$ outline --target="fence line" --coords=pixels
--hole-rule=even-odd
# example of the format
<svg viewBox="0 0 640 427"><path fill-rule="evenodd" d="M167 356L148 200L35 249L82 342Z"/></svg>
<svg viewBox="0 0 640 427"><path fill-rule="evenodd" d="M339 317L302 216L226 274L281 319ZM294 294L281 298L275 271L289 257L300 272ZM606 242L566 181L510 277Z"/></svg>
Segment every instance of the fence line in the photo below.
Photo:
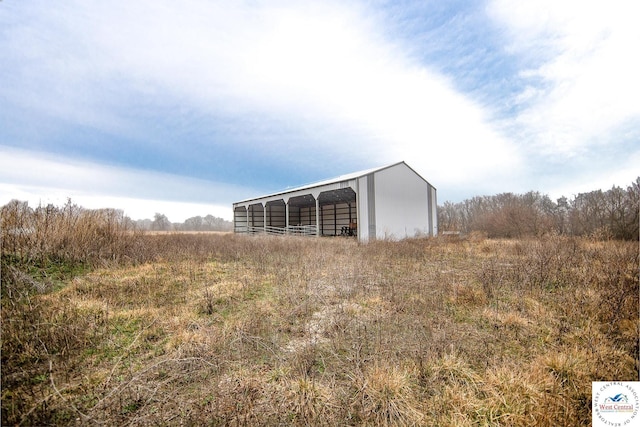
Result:
<svg viewBox="0 0 640 427"><path fill-rule="evenodd" d="M318 235L316 225L302 225L300 226L279 227L269 226L263 227L257 226L259 227L252 226L246 227L246 232L250 234L256 234L263 233L275 235L291 235L314 236Z"/></svg>

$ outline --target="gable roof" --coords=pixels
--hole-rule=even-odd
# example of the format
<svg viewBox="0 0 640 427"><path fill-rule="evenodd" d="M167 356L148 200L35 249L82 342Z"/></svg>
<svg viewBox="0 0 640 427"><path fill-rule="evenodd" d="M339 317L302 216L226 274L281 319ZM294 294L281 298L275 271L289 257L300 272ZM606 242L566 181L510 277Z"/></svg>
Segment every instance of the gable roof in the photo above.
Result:
<svg viewBox="0 0 640 427"><path fill-rule="evenodd" d="M238 204L269 197L277 196L300 191L307 190L323 186L360 178L370 174L379 172L386 169L394 167L398 165L403 164L428 184L431 185L418 173L403 161L402 161L388 165L364 170L338 176L330 179L314 182L297 187L289 188L266 195L258 197L254 197L236 202Z"/></svg>

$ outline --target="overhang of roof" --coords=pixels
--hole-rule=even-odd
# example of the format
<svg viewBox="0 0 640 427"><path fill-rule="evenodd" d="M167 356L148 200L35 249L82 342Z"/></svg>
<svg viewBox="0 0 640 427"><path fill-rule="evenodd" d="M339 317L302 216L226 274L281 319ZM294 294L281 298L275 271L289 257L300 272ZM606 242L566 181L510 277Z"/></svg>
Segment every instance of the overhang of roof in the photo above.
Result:
<svg viewBox="0 0 640 427"><path fill-rule="evenodd" d="M403 161L395 163L380 167L359 171L329 179L308 184L293 188L290 188L270 194L243 200L234 203L234 205L239 204L243 204L245 205L253 201L258 201L267 198L271 198L279 196L283 196L301 191L317 189L324 186L327 186L360 178L367 175L381 171L388 168L394 167L402 163L428 184L428 182L420 175ZM332 190L333 195L326 195L327 198L333 197L336 198L336 202L349 201L346 194L341 193L337 190ZM296 196L293 198L302 197L304 196ZM304 204L308 204L308 200Z"/></svg>

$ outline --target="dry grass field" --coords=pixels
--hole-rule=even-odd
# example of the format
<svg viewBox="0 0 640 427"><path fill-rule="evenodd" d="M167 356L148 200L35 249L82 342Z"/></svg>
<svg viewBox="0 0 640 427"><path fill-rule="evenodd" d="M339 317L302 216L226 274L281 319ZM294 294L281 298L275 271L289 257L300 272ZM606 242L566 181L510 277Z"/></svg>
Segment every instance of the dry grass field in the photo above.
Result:
<svg viewBox="0 0 640 427"><path fill-rule="evenodd" d="M313 425L556 426L591 425L591 380L638 380L638 243L570 238L553 236L527 240L450 239L439 238L360 244L351 239L244 236L229 234L134 235L124 254L92 264L55 262L24 264L5 254L2 267L2 424L9 425Z"/></svg>

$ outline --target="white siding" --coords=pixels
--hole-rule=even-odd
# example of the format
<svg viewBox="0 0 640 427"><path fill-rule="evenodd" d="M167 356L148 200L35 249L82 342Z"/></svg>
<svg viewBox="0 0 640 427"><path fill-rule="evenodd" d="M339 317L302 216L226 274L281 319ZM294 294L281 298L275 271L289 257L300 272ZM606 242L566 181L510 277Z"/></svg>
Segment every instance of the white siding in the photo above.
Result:
<svg viewBox="0 0 640 427"><path fill-rule="evenodd" d="M438 224L437 217L438 219L437 210L437 193L435 188L429 185L429 190L431 193L430 204L431 202L431 216L432 220L431 225L431 236L438 236Z"/></svg>
<svg viewBox="0 0 640 427"><path fill-rule="evenodd" d="M356 187L357 197L358 219L358 239L362 242L366 242L370 239L369 232L369 219L367 214L369 203L367 192L367 185L368 179L366 175L362 177L358 178Z"/></svg>
<svg viewBox="0 0 640 427"><path fill-rule="evenodd" d="M404 164L400 164L380 171L375 174L375 210L376 232L377 238L399 239L429 234L429 208L428 200L429 184Z"/></svg>
<svg viewBox="0 0 640 427"><path fill-rule="evenodd" d="M245 232L248 227L280 227L302 225L318 225L320 235L338 235L343 227L349 226L352 221L357 223L358 239L363 242L378 238L399 239L421 235L437 235L437 190L427 182L403 161L389 166L363 171L277 193L234 203L234 231ZM345 188L351 188L354 192L346 192Z"/></svg>

